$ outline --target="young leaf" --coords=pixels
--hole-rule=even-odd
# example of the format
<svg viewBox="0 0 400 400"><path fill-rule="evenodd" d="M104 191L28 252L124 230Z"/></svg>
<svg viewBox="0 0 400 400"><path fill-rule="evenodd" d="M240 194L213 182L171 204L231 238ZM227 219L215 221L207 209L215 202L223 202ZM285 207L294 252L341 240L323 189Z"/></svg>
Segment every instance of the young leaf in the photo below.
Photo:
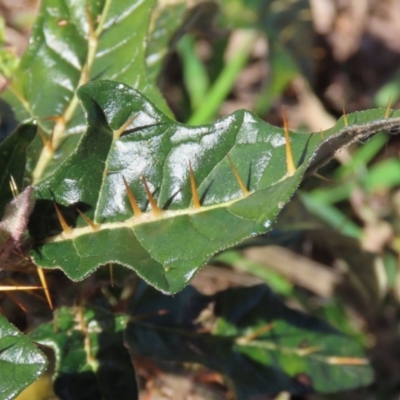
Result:
<svg viewBox="0 0 400 400"><path fill-rule="evenodd" d="M313 171L328 160L338 149L360 138L400 125L399 112L386 119L384 110L374 110L347 115L348 125L341 119L336 126L320 134L294 134L265 123L250 112L239 111L210 125L190 127L172 121L152 105L146 98L124 84L108 81L97 81L86 85L77 92L87 113L88 127L77 149L55 173L37 186L37 206L31 218L31 232L41 243L32 252L33 259L40 266L46 268L60 268L73 280L83 279L100 266L111 262L121 264L133 269L150 284L168 293L174 293L182 289L210 256L251 236L266 232L271 229L274 219L293 194L306 173ZM62 233L54 208L55 202L68 228ZM99 226L95 229L82 218L77 208ZM132 209L132 195L140 208L141 216ZM192 179L199 197L200 207L196 205Z"/></svg>
<svg viewBox="0 0 400 400"><path fill-rule="evenodd" d="M29 334L31 338L36 341L52 348L56 356L56 366L54 386L54 391L61 400L101 399L108 400L118 399L125 400L138 399L138 391L134 369L128 353L123 344L122 337L122 331L125 327L125 318L116 316L106 310L98 308L86 307L79 310L65 307L59 309L55 312L54 321L40 326Z"/></svg>
<svg viewBox="0 0 400 400"><path fill-rule="evenodd" d="M35 381L46 368L47 362L44 356L30 340L24 336L0 314L0 369L1 373L0 386L0 398L4 400L13 399L26 387Z"/></svg>
<svg viewBox="0 0 400 400"><path fill-rule="evenodd" d="M356 341L334 329L322 321L290 309L280 302L266 286L260 285L249 288L230 289L212 296L202 296L190 286L176 296L166 297L149 287L139 289L130 306L131 319L125 334L125 340L132 353L165 361L200 363L227 376L232 384L237 398L243 400L262 395L273 395L282 391L288 391L293 394L303 394L311 392L329 393L356 388L370 384L374 375L362 349Z"/></svg>
<svg viewBox="0 0 400 400"><path fill-rule="evenodd" d="M19 250L21 245L21 241L26 230L28 222L28 219L33 209L34 201L34 191L33 187L29 186L20 194L6 206L4 218L0 222L0 270L4 269L7 264L7 259L12 251Z"/></svg>
<svg viewBox="0 0 400 400"><path fill-rule="evenodd" d="M74 148L78 137L85 129L84 119L76 95L76 89L86 82L98 78L120 80L142 91L165 112L169 113L169 109L154 84L147 79L145 61L147 43L146 39L154 0L134 1L91 0L77 2L70 0L43 0L32 34L29 46L4 97L13 107L18 119L36 117L49 143L45 146L39 141L34 142L36 151L32 153L37 164L32 172L34 182L39 181L57 167Z"/></svg>

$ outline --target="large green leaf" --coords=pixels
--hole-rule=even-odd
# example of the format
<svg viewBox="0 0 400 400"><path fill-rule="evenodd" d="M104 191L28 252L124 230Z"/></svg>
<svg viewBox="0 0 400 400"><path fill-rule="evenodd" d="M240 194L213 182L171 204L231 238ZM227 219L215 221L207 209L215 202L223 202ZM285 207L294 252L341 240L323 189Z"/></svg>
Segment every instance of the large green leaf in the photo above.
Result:
<svg viewBox="0 0 400 400"><path fill-rule="evenodd" d="M29 46L5 95L5 99L12 104L18 118L37 117L41 127L49 135L52 130L52 148L44 147L39 138L35 143L35 151L31 152L35 162L32 171L34 181L39 181L44 175L48 175L75 147L79 134L83 132L85 127L82 111L78 105L76 90L79 86L91 80L101 78L122 81L142 91L165 112L169 110L154 84L147 79L145 60L147 43L146 39L151 13L156 0L91 0L78 2L71 0L43 0L38 17L34 26Z"/></svg>
<svg viewBox="0 0 400 400"><path fill-rule="evenodd" d="M131 320L125 333L126 343L133 353L161 360L198 363L220 372L230 378L238 399L245 400L258 395L272 395L284 390L297 394L312 392L330 393L354 388L370 384L373 378L372 370L361 347L355 340L337 331L322 321L290 309L280 302L266 286L261 285L248 288L231 289L209 297L201 295L190 287L173 297L166 297L149 287L139 289L130 306Z"/></svg>
<svg viewBox="0 0 400 400"><path fill-rule="evenodd" d="M2 218L6 204L13 198L13 196L10 184L11 177L13 178L19 190L22 189L26 160L26 150L29 145L35 136L37 128L36 124L33 122L27 122L29 123L22 124L0 144L0 169L1 173L0 178L0 219Z"/></svg>
<svg viewBox="0 0 400 400"><path fill-rule="evenodd" d="M5 400L12 399L26 387L35 381L46 368L47 362L44 356L30 340L24 336L0 314L0 399Z"/></svg>
<svg viewBox="0 0 400 400"><path fill-rule="evenodd" d="M31 220L31 233L42 242L32 252L35 263L44 268L61 268L72 280L84 279L99 266L108 263L118 263L132 268L149 283L166 292L173 293L182 289L211 255L244 239L270 230L277 215L299 185L306 172L312 171L331 157L337 149L359 138L400 125L399 112L386 119L384 110L374 110L352 114L347 117L348 125L342 120L333 128L320 134L292 134L290 138L296 169L293 174L287 174L284 130L267 124L250 112L240 111L209 125L190 127L171 121L150 103L146 98L124 84L107 81L98 81L87 84L79 90L79 96L87 114L88 128L75 152L51 177L37 185L37 205ZM193 207L191 188L189 180L189 163L191 163L201 200L201 208ZM143 187L142 176L146 178L161 210L161 215L154 215ZM58 203L61 212L73 228L71 233L61 233L52 202ZM143 213L141 216L133 216L123 178L127 181ZM229 154L250 193L243 195L226 154ZM99 225L99 229L90 228L78 213L77 208Z"/></svg>
<svg viewBox="0 0 400 400"><path fill-rule="evenodd" d="M29 335L32 339L53 349L56 357L56 364L54 390L58 397L63 400L83 400L98 399L111 400L115 399L130 400L138 398L138 391L134 369L128 353L123 344L121 331L125 328L126 318L114 315L103 308L95 307L83 307L79 309L63 307L55 312L54 321L41 325Z"/></svg>

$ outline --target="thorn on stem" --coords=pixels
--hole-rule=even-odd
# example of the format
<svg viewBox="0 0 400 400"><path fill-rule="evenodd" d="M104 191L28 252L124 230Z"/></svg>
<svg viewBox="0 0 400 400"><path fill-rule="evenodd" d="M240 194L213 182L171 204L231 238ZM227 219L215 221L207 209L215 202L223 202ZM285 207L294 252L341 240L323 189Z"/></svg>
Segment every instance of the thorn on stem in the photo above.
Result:
<svg viewBox="0 0 400 400"><path fill-rule="evenodd" d="M38 132L40 137L42 141L44 146L46 147L48 151L53 151L52 140L53 135L51 134L48 140L43 131L39 126L38 128Z"/></svg>

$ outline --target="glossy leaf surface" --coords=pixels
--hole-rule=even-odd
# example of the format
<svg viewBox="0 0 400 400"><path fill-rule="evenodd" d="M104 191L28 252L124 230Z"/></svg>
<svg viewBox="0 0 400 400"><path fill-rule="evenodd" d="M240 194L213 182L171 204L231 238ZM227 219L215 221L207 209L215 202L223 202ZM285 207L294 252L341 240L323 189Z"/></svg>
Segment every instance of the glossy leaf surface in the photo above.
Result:
<svg viewBox="0 0 400 400"><path fill-rule="evenodd" d="M12 399L26 387L35 381L45 369L47 365L47 361L41 351L26 337L11 324L0 314L0 373L1 377L0 382L0 399L5 400Z"/></svg>
<svg viewBox="0 0 400 400"><path fill-rule="evenodd" d="M384 118L385 110L375 110L348 115L348 127L342 120L333 128L320 134L291 134L290 139L296 171L288 175L284 130L265 123L250 112L240 111L209 125L190 127L172 121L151 104L146 98L128 86L110 81L98 81L87 84L79 90L79 96L87 114L88 128L75 152L53 175L37 186L37 207L31 219L31 233L43 243L32 252L35 263L46 268L60 267L71 279L78 280L85 278L99 266L109 263L118 263L132 268L150 284L168 293L173 293L182 289L210 256L247 238L270 230L277 215L299 185L305 173L312 171L331 157L336 150L355 140L400 124L400 117ZM52 202L57 203L68 224L73 228L71 233L61 233ZM196 209L191 189L189 162L192 167L201 206ZM142 214L133 216L124 179L135 197ZM249 194L243 194L228 158L228 153ZM157 209L149 204L142 176L157 202ZM78 209L97 225L90 227L80 215Z"/></svg>
<svg viewBox="0 0 400 400"><path fill-rule="evenodd" d="M36 117L48 138L52 130L52 149L48 153L39 139L35 144L35 151L31 150L35 165L31 172L35 183L51 172L75 147L78 135L85 130L84 118L76 96L76 89L81 85L93 79L111 79L124 82L142 91L165 112L169 112L168 108L155 85L148 80L145 63L147 44L146 38L151 14L155 1L151 0L123 1L119 0L91 0L78 2L71 0L43 0L32 34L29 46L5 95L5 100L11 103L19 120L29 117Z"/></svg>
<svg viewBox="0 0 400 400"><path fill-rule="evenodd" d="M139 398L135 374L129 355L122 342L122 331L125 326L125 318L116 316L101 308L88 307L80 310L64 307L55 312L54 321L42 325L29 335L34 340L53 349L56 357L56 366L54 388L55 392L60 399L65 400L101 399L113 399L130 400Z"/></svg>
<svg viewBox="0 0 400 400"><path fill-rule="evenodd" d="M173 297L166 297L151 288L140 288L130 306L131 320L125 334L127 344L133 353L161 360L199 363L220 372L229 378L238 399L244 400L257 395L272 395L285 390L297 395L311 392L330 393L368 385L373 380L373 373L362 349L356 341L334 329L322 321L297 311L291 310L278 300L266 286L261 285L248 288L230 289L212 296L203 296L190 287Z"/></svg>

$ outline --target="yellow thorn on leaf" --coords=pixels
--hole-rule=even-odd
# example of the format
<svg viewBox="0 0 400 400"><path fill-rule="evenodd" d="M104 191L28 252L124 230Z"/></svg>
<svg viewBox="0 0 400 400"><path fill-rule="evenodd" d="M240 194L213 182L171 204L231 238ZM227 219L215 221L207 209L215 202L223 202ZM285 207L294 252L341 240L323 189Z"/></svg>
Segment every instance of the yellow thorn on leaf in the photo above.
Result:
<svg viewBox="0 0 400 400"><path fill-rule="evenodd" d="M295 173L296 169L293 156L290 140L290 137L288 127L288 123L285 109L283 106L282 110L284 126L285 137L286 147L286 153L287 175L291 176Z"/></svg>
<svg viewBox="0 0 400 400"><path fill-rule="evenodd" d="M386 107L385 114L385 118L389 118L390 114L391 107L392 97L392 96L390 96Z"/></svg>
<svg viewBox="0 0 400 400"><path fill-rule="evenodd" d="M39 267L37 267L37 271L43 288L47 301L51 310L53 310L54 309L52 301L50 294L45 276L43 270Z"/></svg>
<svg viewBox="0 0 400 400"><path fill-rule="evenodd" d="M72 229L67 223L59 209L56 203L54 203L54 205L59 222L64 232L68 234L72 233Z"/></svg>
<svg viewBox="0 0 400 400"><path fill-rule="evenodd" d="M249 192L246 186L242 180L232 160L229 155L228 153L227 156L227 157L229 161L231 168L236 179L244 196L246 196L250 193Z"/></svg>
<svg viewBox="0 0 400 400"><path fill-rule="evenodd" d="M139 217L142 215L142 211L141 211L135 198L133 194L133 193L129 187L127 182L124 177L123 175L122 177L127 194L129 201L131 205L132 210L135 217Z"/></svg>
<svg viewBox="0 0 400 400"><path fill-rule="evenodd" d="M193 200L193 204L194 208L200 208L201 206L196 186L193 169L192 168L190 160L189 163L189 169L191 188L192 196Z"/></svg>
<svg viewBox="0 0 400 400"><path fill-rule="evenodd" d="M83 213L78 209L77 210L80 215L91 228L95 231L97 231L99 229L100 225L95 223Z"/></svg>
<svg viewBox="0 0 400 400"><path fill-rule="evenodd" d="M133 118L128 119L120 128L115 131L114 132L114 139L116 140L120 138L127 128L138 116L140 114L136 114Z"/></svg>
<svg viewBox="0 0 400 400"><path fill-rule="evenodd" d="M152 209L153 214L156 216L158 216L162 214L162 211L158 206L149 188L146 180L144 176L141 176L142 180L146 193L148 199Z"/></svg>

